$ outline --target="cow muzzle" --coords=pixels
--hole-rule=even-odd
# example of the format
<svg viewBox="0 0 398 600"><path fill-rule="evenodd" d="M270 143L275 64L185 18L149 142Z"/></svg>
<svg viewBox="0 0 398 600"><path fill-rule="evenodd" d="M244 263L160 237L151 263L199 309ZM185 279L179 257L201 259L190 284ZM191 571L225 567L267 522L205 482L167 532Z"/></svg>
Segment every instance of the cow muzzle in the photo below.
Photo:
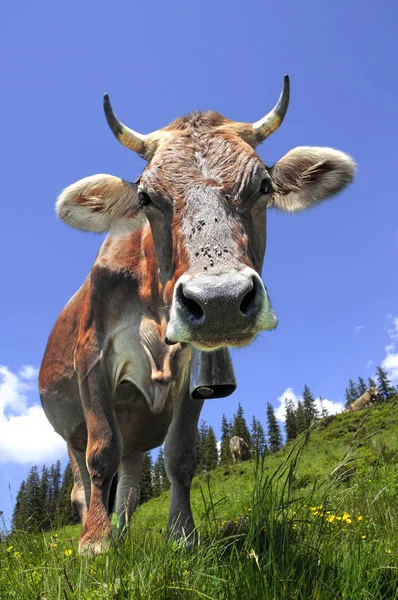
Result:
<svg viewBox="0 0 398 600"><path fill-rule="evenodd" d="M224 346L242 347L250 343L260 331L275 329L277 322L264 285L258 274L252 268L212 275L184 275L176 282L166 335L168 343L184 342L190 343L199 349L211 351Z"/></svg>

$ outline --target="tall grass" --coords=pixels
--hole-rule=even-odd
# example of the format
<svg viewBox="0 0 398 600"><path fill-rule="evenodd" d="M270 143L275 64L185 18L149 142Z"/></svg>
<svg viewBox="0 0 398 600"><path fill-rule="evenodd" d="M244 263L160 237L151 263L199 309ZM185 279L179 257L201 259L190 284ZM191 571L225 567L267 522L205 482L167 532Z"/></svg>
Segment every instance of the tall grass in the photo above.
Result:
<svg viewBox="0 0 398 600"><path fill-rule="evenodd" d="M167 600L179 599L250 600L368 599L379 600L398 598L398 539L396 528L398 513L397 468L387 448L384 456L366 464L367 450L373 441L362 421L339 462L330 461L328 471L315 478L308 474L308 452L316 453L316 447L309 446L308 433L282 455L279 460L266 458L249 467L239 465L228 474L220 468L212 478L202 478L195 502L200 507L197 533L199 542L196 546L166 540L156 523L149 527L138 513L122 545L114 544L108 554L97 557L81 557L77 555L78 528L65 528L54 534L33 535L17 531L0 544L0 598L62 600L120 599ZM247 506L234 507L234 483L238 486L240 472L247 488ZM218 482L224 479L230 486L228 494L216 493ZM151 503L147 503L145 511L151 510Z"/></svg>

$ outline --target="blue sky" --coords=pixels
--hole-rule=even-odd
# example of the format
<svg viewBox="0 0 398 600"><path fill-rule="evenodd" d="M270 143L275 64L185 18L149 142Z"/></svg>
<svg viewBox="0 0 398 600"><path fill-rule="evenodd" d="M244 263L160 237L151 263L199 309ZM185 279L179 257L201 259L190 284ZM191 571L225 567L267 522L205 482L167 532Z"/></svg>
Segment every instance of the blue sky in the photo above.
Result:
<svg viewBox="0 0 398 600"><path fill-rule="evenodd" d="M2 189L0 332L0 508L11 517L10 487L14 497L31 464L65 459L64 444L57 439L39 411L34 369L39 367L49 332L64 304L83 282L103 238L70 229L55 218L54 201L62 188L87 175L106 172L133 180L142 170L145 162L116 142L107 126L102 109L102 94L108 91L117 115L135 130L147 133L194 109L214 109L235 120L256 121L269 111L278 97L284 72L291 76L291 104L282 128L258 149L264 162L270 165L296 145L327 145L350 153L359 165L356 181L344 194L312 211L298 215L270 214L268 224L268 241L263 276L280 322L277 331L261 335L251 347L233 353L239 389L231 398L206 402L202 417L218 429L223 411L231 417L240 401L249 420L254 413L264 424L267 401L278 407L286 392L298 397L306 382L314 392L339 406L349 377L373 375L376 365L384 362L398 384L398 280L398 214L395 185L398 130L396 115L398 100L396 21L398 5L390 0L377 6L368 0L338 0L332 3L231 1L117 2L72 2L9 3L1 7L2 94L0 98Z"/></svg>

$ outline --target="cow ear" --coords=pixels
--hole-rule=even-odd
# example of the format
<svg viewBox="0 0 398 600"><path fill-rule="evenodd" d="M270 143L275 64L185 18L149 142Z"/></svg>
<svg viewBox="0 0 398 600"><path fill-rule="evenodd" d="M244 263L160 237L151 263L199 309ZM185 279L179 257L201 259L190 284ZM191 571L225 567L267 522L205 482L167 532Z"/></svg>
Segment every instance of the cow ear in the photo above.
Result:
<svg viewBox="0 0 398 600"><path fill-rule="evenodd" d="M274 192L270 204L281 210L288 212L295 212L308 209L329 197L343 190L353 179L355 171L355 164L352 158L344 153L330 148L308 147L297 147L289 152L272 167L269 171L272 180Z"/></svg>
<svg viewBox="0 0 398 600"><path fill-rule="evenodd" d="M119 234L127 233L135 230L142 225L146 218L139 205L137 185L111 175L99 174L82 179L63 190L56 203L56 211L61 220L73 227L82 230L100 233L109 232Z"/></svg>

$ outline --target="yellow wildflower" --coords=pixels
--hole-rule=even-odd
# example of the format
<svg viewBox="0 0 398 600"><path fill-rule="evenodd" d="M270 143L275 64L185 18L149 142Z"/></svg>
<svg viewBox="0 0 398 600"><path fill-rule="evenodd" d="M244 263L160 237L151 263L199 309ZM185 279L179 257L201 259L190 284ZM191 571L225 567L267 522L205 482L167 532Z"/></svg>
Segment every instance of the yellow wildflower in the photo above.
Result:
<svg viewBox="0 0 398 600"><path fill-rule="evenodd" d="M72 554L72 549L69 549L65 550L65 556L71 556Z"/></svg>
<svg viewBox="0 0 398 600"><path fill-rule="evenodd" d="M349 518L348 518L344 521L348 524L351 524L352 522L353 521Z"/></svg>
<svg viewBox="0 0 398 600"><path fill-rule="evenodd" d="M13 555L14 555L15 558L19 558L21 556L21 552L17 551L15 551Z"/></svg>
<svg viewBox="0 0 398 600"><path fill-rule="evenodd" d="M367 536L365 535L363 535L361 536L363 540L367 539Z"/></svg>
<svg viewBox="0 0 398 600"><path fill-rule="evenodd" d="M326 518L327 522L332 523L335 519L336 518L334 514L333 516L332 514L330 515Z"/></svg>
<svg viewBox="0 0 398 600"><path fill-rule="evenodd" d="M344 513L342 517L342 520L347 520L350 516L351 515L345 512Z"/></svg>
<svg viewBox="0 0 398 600"><path fill-rule="evenodd" d="M50 546L52 548L56 548L57 546L57 544L55 543L51 543Z"/></svg>
<svg viewBox="0 0 398 600"><path fill-rule="evenodd" d="M378 543L379 540L377 539L373 539L373 541L372 539L373 543Z"/></svg>
<svg viewBox="0 0 398 600"><path fill-rule="evenodd" d="M13 546L12 545L7 548L7 552L11 552L13 550Z"/></svg>
<svg viewBox="0 0 398 600"><path fill-rule="evenodd" d="M391 549L386 549L385 552L389 554L391 554L392 550L391 552Z"/></svg>

